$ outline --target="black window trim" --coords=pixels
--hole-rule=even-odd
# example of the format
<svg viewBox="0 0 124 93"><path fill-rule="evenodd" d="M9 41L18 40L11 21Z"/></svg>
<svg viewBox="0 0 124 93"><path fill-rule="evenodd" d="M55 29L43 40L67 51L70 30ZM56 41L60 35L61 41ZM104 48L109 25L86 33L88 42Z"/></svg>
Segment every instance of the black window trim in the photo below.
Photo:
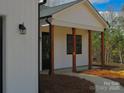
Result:
<svg viewBox="0 0 124 93"><path fill-rule="evenodd" d="M79 42L81 43L80 46L81 47L79 51L78 52L76 48L76 54L82 54L82 35L76 35L76 43L78 42L77 39L77 37L80 37L81 41ZM67 34L66 37L66 42L67 46L66 44L66 49L67 53L66 51L67 55L72 55L72 51L71 54L68 50L68 36L72 36L73 37L73 35L71 34ZM73 43L73 38L72 40ZM77 48L77 44L76 45ZM72 47L73 49L73 46Z"/></svg>

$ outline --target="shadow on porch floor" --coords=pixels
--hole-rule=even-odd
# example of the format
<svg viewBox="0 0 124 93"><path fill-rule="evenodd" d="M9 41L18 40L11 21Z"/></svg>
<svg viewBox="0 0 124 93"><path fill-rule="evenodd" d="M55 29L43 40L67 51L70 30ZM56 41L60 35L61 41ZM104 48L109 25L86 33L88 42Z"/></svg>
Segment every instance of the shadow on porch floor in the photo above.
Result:
<svg viewBox="0 0 124 93"><path fill-rule="evenodd" d="M55 73L60 74L58 73L62 74L67 73L71 73L72 72L72 68L63 68L61 69L57 69L56 68ZM77 68L77 72L84 71L88 70L88 66L78 66ZM45 70L40 73L42 74L48 74L49 70ZM98 69L102 67L99 66L92 66L92 69Z"/></svg>

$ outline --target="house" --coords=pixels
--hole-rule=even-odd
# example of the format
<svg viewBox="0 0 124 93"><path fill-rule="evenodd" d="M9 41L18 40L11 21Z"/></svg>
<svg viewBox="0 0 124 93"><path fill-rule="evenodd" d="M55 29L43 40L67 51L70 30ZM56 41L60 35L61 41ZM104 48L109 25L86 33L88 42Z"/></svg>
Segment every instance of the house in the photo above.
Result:
<svg viewBox="0 0 124 93"><path fill-rule="evenodd" d="M39 89L39 77L38 79L39 73L39 68L38 59L40 55L38 49L38 39L39 41L38 32L38 6L39 0L0 0L0 93L38 93ZM107 27L107 23L104 20L96 11L88 1L78 1L56 7L52 8L41 6L45 8L46 9L42 10L41 17L42 21L43 21L41 25L45 25L47 21L50 25L49 27L43 27L44 30L42 32L49 28L50 33L42 33L44 34L43 38L49 38L49 34L50 35L50 61L51 65L50 66L50 73L54 72L55 67L56 68L71 67L73 61L73 69L75 72L76 66L76 65L83 65L93 62L92 61L91 56L91 32L96 31L101 32L102 34L102 42L104 41L103 38L104 34L103 33L104 29ZM73 51L72 48L68 51L69 55L67 55L66 46L66 39L68 33L68 37L69 41L74 37L73 42L69 42L74 45L69 46L67 47L73 47ZM76 56L76 41L78 42L79 41L79 52L80 54ZM102 53L100 54L104 55L104 46L103 48L104 43L102 43ZM67 62L61 67L60 64L62 63L57 63L57 61L60 62ZM63 31L60 31L60 32L56 29L59 29ZM83 64L82 63L80 64L80 63L82 59ZM81 16L80 13L84 13ZM83 44L80 44L81 40ZM73 36L71 35L72 33L73 31ZM75 39L79 39L78 41Z"/></svg>
<svg viewBox="0 0 124 93"><path fill-rule="evenodd" d="M92 33L95 32L100 32L101 34L101 60L102 64L104 64L104 31L108 26L107 22L102 17L88 0L78 0L69 3L57 6L51 7L46 6L42 5L41 8L40 20L41 24L41 32L42 36L41 40L42 44L41 51L42 49L41 66L41 71L43 70L50 69L50 73L54 73L54 69L58 69L71 67L73 72L75 72L77 66L88 66L90 70L91 69L92 63Z"/></svg>
<svg viewBox="0 0 124 93"><path fill-rule="evenodd" d="M38 45L38 0L0 0L0 93L38 93L38 47L37 49ZM19 31L19 25L20 23L20 26L24 26L26 28L26 32L25 34Z"/></svg>

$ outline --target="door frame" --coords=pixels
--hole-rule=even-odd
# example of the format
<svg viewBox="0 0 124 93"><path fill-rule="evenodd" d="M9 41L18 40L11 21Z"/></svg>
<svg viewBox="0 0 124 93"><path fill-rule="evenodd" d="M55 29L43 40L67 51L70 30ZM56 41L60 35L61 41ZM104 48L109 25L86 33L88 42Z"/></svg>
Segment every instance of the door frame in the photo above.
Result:
<svg viewBox="0 0 124 93"><path fill-rule="evenodd" d="M43 62L44 64L43 60L43 55L44 55L42 50L43 49L43 41L42 42L42 48L41 46L42 49L41 49L42 55L41 59L42 58L41 60L42 62L41 61L42 71L45 70L49 70L50 68L50 57L49 59L49 65L48 63L49 67L47 69L43 69ZM50 33L48 32L42 32L42 41L43 39L43 35L47 35L46 36L48 35L49 41L50 43ZM50 52L52 51L49 51L49 56L50 56ZM50 46L50 45L49 44L49 46ZM50 50L50 47L49 48Z"/></svg>
<svg viewBox="0 0 124 93"><path fill-rule="evenodd" d="M41 83L40 76L40 71L41 57L41 50L40 52L41 47L41 43L40 38L41 40L41 34L39 33L41 33L40 29L41 31L40 18L40 13L41 7L40 6L45 4L46 2L47 4L47 0L43 0L43 2L39 3L38 4L38 93L41 93L41 89L40 85L41 87L40 81Z"/></svg>
<svg viewBox="0 0 124 93"><path fill-rule="evenodd" d="M1 23L0 25L2 25L2 28L0 28L1 30L0 34L1 32L2 42L1 40L2 46L1 44L2 52L1 50L2 54L1 52L2 56L1 58L2 60L0 60L1 61L2 61L1 64L1 70L0 68L1 72L0 77L1 77L0 88L1 89L0 92L3 93L3 19L4 20L2 16L0 16L0 22L1 20L0 24Z"/></svg>

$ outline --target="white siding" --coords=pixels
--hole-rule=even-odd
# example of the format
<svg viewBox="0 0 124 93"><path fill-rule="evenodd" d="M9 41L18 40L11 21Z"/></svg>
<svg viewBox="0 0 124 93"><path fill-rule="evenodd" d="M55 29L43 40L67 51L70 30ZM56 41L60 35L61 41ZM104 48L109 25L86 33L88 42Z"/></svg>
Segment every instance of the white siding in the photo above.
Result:
<svg viewBox="0 0 124 93"><path fill-rule="evenodd" d="M55 26L54 37L54 55L55 53L54 58L54 60L55 64L54 62L55 69L65 68L70 67L72 67L72 55L67 55L67 34L72 34L71 28L61 27L59 26ZM77 54L77 66L88 65L88 31L87 31L80 29L81 30L77 29L76 32L77 35L82 35L82 54ZM45 28L41 30L44 32L49 31L47 30L49 29Z"/></svg>
<svg viewBox="0 0 124 93"><path fill-rule="evenodd" d="M53 22L51 22L55 25L70 27L80 28L83 29L87 29L95 31L104 31L105 26L101 23L100 18L96 17L96 15L92 10L92 9L88 8L88 6L84 4L86 3L81 2L83 3L79 3L74 5L59 12L53 15Z"/></svg>
<svg viewBox="0 0 124 93"><path fill-rule="evenodd" d="M66 28L62 27L64 28L60 27L56 27L55 32L54 40L55 44L54 46L55 48L54 53L55 51L55 69L61 68L72 67L72 55L67 55L67 34L72 34L71 28ZM87 42L88 44L87 37L87 31L81 30L77 30L76 33L78 35L82 35L82 54L77 54L77 62L76 60L77 66L88 65L88 52L86 51L88 51L87 47L88 49L87 44L88 46Z"/></svg>
<svg viewBox="0 0 124 93"><path fill-rule="evenodd" d="M37 37L38 39L38 23L38 0L0 0L0 15L3 15L5 18L5 26L4 35L5 33L4 40L6 42L4 42L6 46L4 46L5 53L4 60L4 83L4 93L38 93L38 53L37 48L38 42ZM18 25L22 23L24 22L25 25L27 29L27 34L25 35L20 35L18 31Z"/></svg>

